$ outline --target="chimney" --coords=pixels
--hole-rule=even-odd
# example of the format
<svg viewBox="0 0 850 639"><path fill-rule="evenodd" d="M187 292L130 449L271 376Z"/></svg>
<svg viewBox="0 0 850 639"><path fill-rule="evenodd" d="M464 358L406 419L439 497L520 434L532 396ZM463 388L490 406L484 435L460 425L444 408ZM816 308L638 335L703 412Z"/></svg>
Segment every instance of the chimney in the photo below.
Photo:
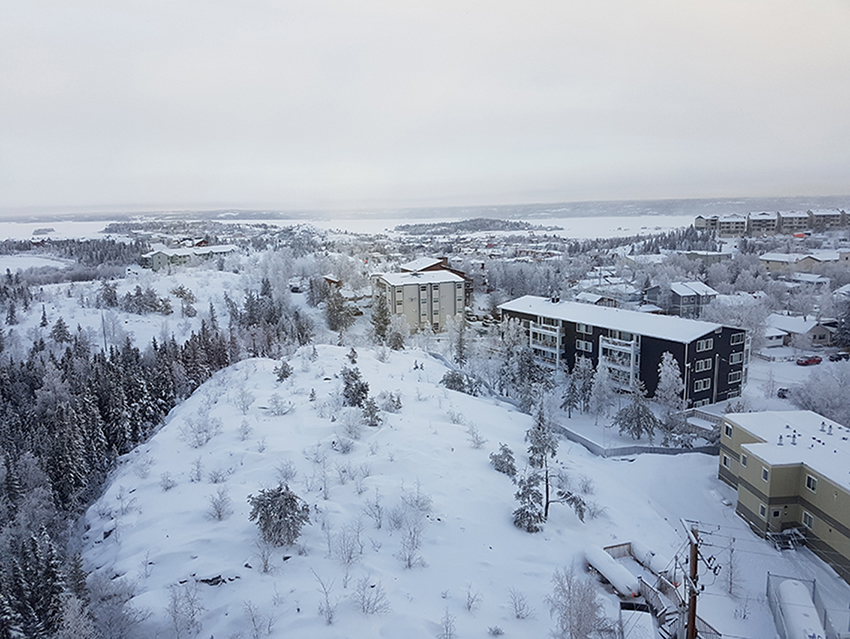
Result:
<svg viewBox="0 0 850 639"><path fill-rule="evenodd" d="M778 440L778 445L781 446L783 445L783 437L780 433Z"/></svg>

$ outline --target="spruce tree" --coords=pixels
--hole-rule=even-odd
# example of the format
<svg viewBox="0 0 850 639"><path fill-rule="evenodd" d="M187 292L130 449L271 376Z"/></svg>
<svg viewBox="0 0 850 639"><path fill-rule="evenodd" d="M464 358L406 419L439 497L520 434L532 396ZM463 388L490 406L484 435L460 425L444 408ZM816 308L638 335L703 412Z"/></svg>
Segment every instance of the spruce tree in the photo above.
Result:
<svg viewBox="0 0 850 639"><path fill-rule="evenodd" d="M543 520L548 519L550 500L550 478L549 459L555 457L558 447L558 440L552 429L550 421L546 417L542 402L538 408L534 424L526 433L525 440L529 444L528 448L529 464L532 468L542 470L542 479L545 493L543 501Z"/></svg>
<svg viewBox="0 0 850 639"><path fill-rule="evenodd" d="M248 501L252 508L249 518L252 522L256 520L263 540L275 546L292 545L300 535L302 527L309 522L310 506L299 497L286 486L280 485L275 488L261 490L257 496L249 495Z"/></svg>
<svg viewBox="0 0 850 639"><path fill-rule="evenodd" d="M614 417L613 424L618 427L620 434L628 433L636 441L645 434L651 444L655 431L659 425L659 421L647 404L643 383L639 382L638 386L632 391L630 403L618 412Z"/></svg>
<svg viewBox="0 0 850 639"><path fill-rule="evenodd" d="M371 320L375 342L378 344L384 344L387 339L387 332L390 325L390 313L386 298L383 294L379 294L372 311L372 316Z"/></svg>

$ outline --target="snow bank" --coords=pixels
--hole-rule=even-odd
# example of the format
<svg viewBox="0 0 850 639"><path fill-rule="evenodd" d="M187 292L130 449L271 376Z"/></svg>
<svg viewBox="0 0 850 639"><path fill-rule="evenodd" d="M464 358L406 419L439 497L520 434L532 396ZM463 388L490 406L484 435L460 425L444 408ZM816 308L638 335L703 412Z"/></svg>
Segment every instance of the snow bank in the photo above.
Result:
<svg viewBox="0 0 850 639"><path fill-rule="evenodd" d="M588 563L604 577L608 580L618 593L625 597L636 597L639 593L639 584L637 578L608 554L605 550L597 546L588 546L585 551L585 556Z"/></svg>
<svg viewBox="0 0 850 639"><path fill-rule="evenodd" d="M659 554L641 542L635 541L631 541L631 552L636 561L647 568L652 572L657 575L664 573L673 564L669 559Z"/></svg>
<svg viewBox="0 0 850 639"><path fill-rule="evenodd" d="M807 588L801 582L789 579L782 582L779 587L779 600L786 626L786 635L788 639L825 639L826 634L819 620L818 615Z"/></svg>

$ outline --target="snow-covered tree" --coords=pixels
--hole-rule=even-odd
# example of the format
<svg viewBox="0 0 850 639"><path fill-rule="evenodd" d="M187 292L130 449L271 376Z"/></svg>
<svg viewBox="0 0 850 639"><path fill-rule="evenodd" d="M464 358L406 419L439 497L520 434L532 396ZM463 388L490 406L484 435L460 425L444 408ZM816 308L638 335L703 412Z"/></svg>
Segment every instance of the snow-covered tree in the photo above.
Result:
<svg viewBox="0 0 850 639"><path fill-rule="evenodd" d="M650 443L658 426L658 420L648 405L645 396L645 390L641 381L638 386L632 390L630 402L617 412L613 420L613 425L617 426L620 434L626 433L636 440L646 435Z"/></svg>
<svg viewBox="0 0 850 639"><path fill-rule="evenodd" d="M568 411L568 418L572 418L572 411L578 409L580 405L580 401L577 382L575 376L568 373L564 382L562 397L561 409Z"/></svg>
<svg viewBox="0 0 850 639"><path fill-rule="evenodd" d="M838 319L838 326L833 336L833 340L836 345L844 347L850 347L850 302L845 301L840 309Z"/></svg>
<svg viewBox="0 0 850 639"><path fill-rule="evenodd" d="M665 351L659 364L658 369L659 379L653 399L668 412L680 410L682 406L684 387L679 363L670 351Z"/></svg>
<svg viewBox="0 0 850 639"><path fill-rule="evenodd" d="M386 337L386 343L388 347L394 350L403 350L405 347L405 343L410 334L410 327L407 318L403 315L393 315L390 319Z"/></svg>
<svg viewBox="0 0 850 639"><path fill-rule="evenodd" d="M506 444L500 442L500 448L498 453L495 452L490 454L490 462L497 471L505 474L512 478L515 477L517 470L515 464L515 460L513 452Z"/></svg>
<svg viewBox="0 0 850 639"><path fill-rule="evenodd" d="M380 415L380 411L377 403L374 398L368 397L363 401L362 416L363 422L366 426L373 427L379 427L383 421Z"/></svg>
<svg viewBox="0 0 850 639"><path fill-rule="evenodd" d="M384 344L387 339L387 334L390 323L390 314L385 295L379 295L372 309L371 323L373 336L375 343L380 344Z"/></svg>
<svg viewBox="0 0 850 639"><path fill-rule="evenodd" d="M51 329L50 334L51 338L57 343L68 343L72 341L72 338L69 330L62 316L60 316L56 321Z"/></svg>
<svg viewBox="0 0 850 639"><path fill-rule="evenodd" d="M302 527L309 522L309 505L300 498L286 486L280 485L274 488L260 490L258 496L248 495L248 501L251 506L249 518L252 522L256 520L262 537L264 541L275 546L292 545L300 535Z"/></svg>
<svg viewBox="0 0 850 639"><path fill-rule="evenodd" d="M546 602L549 606L551 616L556 624L551 635L556 639L588 639L592 637L612 636L615 630L604 614L604 609L593 581L587 576L576 572L574 567L557 569L552 579L553 591L546 598Z"/></svg>
<svg viewBox="0 0 850 639"><path fill-rule="evenodd" d="M572 371L571 376L575 381L579 406L582 412L587 412L590 408L590 403L592 391L594 370L591 358L581 356L576 358L575 364Z"/></svg>
<svg viewBox="0 0 850 639"><path fill-rule="evenodd" d="M539 472L529 471L517 480L517 490L514 496L520 504L513 513L513 519L514 525L530 533L540 531L545 520L543 505L543 495L539 487L542 478Z"/></svg>
<svg viewBox="0 0 850 639"><path fill-rule="evenodd" d="M351 369L344 367L341 372L344 386L343 391L344 402L346 406L361 407L368 396L369 388L368 383L362 380L360 372L358 368Z"/></svg>
<svg viewBox="0 0 850 639"><path fill-rule="evenodd" d="M548 519L550 500L550 474L549 459L554 458L557 452L559 441L552 428L552 424L546 416L542 401L538 408L534 424L526 433L525 439L528 444L529 465L533 468L542 472L542 477L544 494L543 505L544 512L543 514L544 520Z"/></svg>
<svg viewBox="0 0 850 639"><path fill-rule="evenodd" d="M608 367L603 358L600 358L593 376L590 399L589 403L591 412L594 414L597 422L601 415L607 415L610 409L616 402L616 390L612 381Z"/></svg>
<svg viewBox="0 0 850 639"><path fill-rule="evenodd" d="M273 370L275 375L278 382L282 382L289 378L293 372L293 368L287 361L283 360Z"/></svg>

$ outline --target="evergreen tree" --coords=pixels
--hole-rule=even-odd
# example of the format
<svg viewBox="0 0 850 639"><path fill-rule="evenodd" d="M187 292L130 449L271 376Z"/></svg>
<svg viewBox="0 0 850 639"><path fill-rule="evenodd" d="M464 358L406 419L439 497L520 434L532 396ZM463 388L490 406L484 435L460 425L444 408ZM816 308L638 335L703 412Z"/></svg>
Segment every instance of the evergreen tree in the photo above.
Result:
<svg viewBox="0 0 850 639"><path fill-rule="evenodd" d="M345 301L339 289L335 287L327 297L325 301L326 305L325 312L328 328L335 332L343 332L349 328L353 323L355 319L354 314Z"/></svg>
<svg viewBox="0 0 850 639"><path fill-rule="evenodd" d="M568 418L571 418L573 410L577 410L580 404L580 400L576 381L576 377L572 374L567 373L562 398L561 409L568 411Z"/></svg>
<svg viewBox="0 0 850 639"><path fill-rule="evenodd" d="M616 402L616 391L613 384L608 367L603 358L600 358L593 376L590 401L590 407L595 416L597 424L600 415L607 414L610 409Z"/></svg>
<svg viewBox="0 0 850 639"><path fill-rule="evenodd" d="M377 402L371 397L367 397L364 401L362 411L363 422L370 427L380 427L382 420Z"/></svg>
<svg viewBox="0 0 850 639"><path fill-rule="evenodd" d="M619 434L628 433L635 441L646 435L650 443L659 425L659 421L647 404L643 383L639 382L638 386L632 391L630 403L615 415L613 422L619 429Z"/></svg>
<svg viewBox="0 0 850 639"><path fill-rule="evenodd" d="M46 312L46 308L44 304L42 306L42 314L40 322L40 326L43 328L48 326L48 320Z"/></svg>
<svg viewBox="0 0 850 639"><path fill-rule="evenodd" d="M67 343L72 341L70 333L64 319L60 316L56 321L51 329L50 334L51 338L57 343Z"/></svg>
<svg viewBox="0 0 850 639"><path fill-rule="evenodd" d="M541 478L540 473L532 471L525 474L517 481L517 489L515 497L519 503L518 507L513 513L513 519L514 525L530 533L540 531L545 520L543 505L543 495L539 488Z"/></svg>
<svg viewBox="0 0 850 639"><path fill-rule="evenodd" d="M579 405L582 412L589 412L592 391L594 370L591 359L586 357L579 356L576 359L571 375L575 380Z"/></svg>
<svg viewBox="0 0 850 639"><path fill-rule="evenodd" d="M659 381L654 394L654 400L659 404L668 412L676 411L681 409L684 387L679 364L671 352L667 351L663 353L658 369Z"/></svg>
<svg viewBox="0 0 850 639"><path fill-rule="evenodd" d="M837 345L845 348L850 347L850 301L845 301L839 315L837 328L833 336L833 342Z"/></svg>
<svg viewBox="0 0 850 639"><path fill-rule="evenodd" d="M23 543L18 557L13 559L12 565L10 605L21 621L21 627L26 637L39 638L49 636L57 627L61 619L62 611L62 596L64 589L64 582L55 548L45 530L31 536Z"/></svg>
<svg viewBox="0 0 850 639"><path fill-rule="evenodd" d="M550 500L550 476L549 459L554 458L557 452L559 442L552 428L551 423L546 417L542 402L540 402L534 424L526 433L525 439L528 444L529 465L535 469L541 470L544 492L543 506L544 510L543 519L548 519Z"/></svg>
<svg viewBox="0 0 850 639"><path fill-rule="evenodd" d="M6 318L6 325L14 325L18 322L17 318L15 301L11 301L8 306Z"/></svg>
<svg viewBox="0 0 850 639"><path fill-rule="evenodd" d="M302 527L309 522L309 505L300 498L286 486L280 485L275 488L261 490L257 496L249 495L247 500L251 506L250 521L257 521L263 541L276 546L292 545L300 535Z"/></svg>
<svg viewBox="0 0 850 639"><path fill-rule="evenodd" d="M388 347L394 350L403 350L405 346L405 341L410 333L409 325L405 316L401 315L395 315L390 318L389 327L387 333L386 343Z"/></svg>
<svg viewBox="0 0 850 639"><path fill-rule="evenodd" d="M495 452L490 454L489 458L496 471L503 473L512 478L515 477L517 471L513 452L505 443L500 443L500 448L498 453Z"/></svg>
<svg viewBox="0 0 850 639"><path fill-rule="evenodd" d="M386 298L383 294L380 294L377 299L373 307L371 320L375 342L378 344L384 344L387 340L387 334L390 324L390 313Z"/></svg>
<svg viewBox="0 0 850 639"><path fill-rule="evenodd" d="M291 365L283 359L278 366L274 368L273 372L275 373L277 382L282 382L289 378L293 374L293 369Z"/></svg>
<svg viewBox="0 0 850 639"><path fill-rule="evenodd" d="M360 372L358 368L351 369L344 367L341 372L344 386L343 391L344 402L346 406L358 407L362 407L368 395L369 386L368 383L362 380Z"/></svg>

